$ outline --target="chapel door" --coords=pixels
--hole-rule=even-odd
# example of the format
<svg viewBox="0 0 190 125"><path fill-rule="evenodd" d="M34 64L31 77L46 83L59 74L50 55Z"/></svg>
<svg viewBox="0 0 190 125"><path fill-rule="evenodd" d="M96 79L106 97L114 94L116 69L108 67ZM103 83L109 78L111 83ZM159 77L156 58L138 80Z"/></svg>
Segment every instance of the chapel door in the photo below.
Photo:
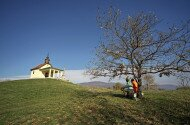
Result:
<svg viewBox="0 0 190 125"><path fill-rule="evenodd" d="M49 73L47 71L45 74L45 77L48 77Z"/></svg>

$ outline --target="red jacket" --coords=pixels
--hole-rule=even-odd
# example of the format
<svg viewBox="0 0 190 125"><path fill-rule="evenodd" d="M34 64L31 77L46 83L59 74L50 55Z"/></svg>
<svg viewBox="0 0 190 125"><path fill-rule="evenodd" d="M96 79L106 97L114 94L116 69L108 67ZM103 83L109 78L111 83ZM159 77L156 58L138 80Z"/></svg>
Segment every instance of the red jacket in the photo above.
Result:
<svg viewBox="0 0 190 125"><path fill-rule="evenodd" d="M135 79L133 82L132 80L133 89L136 94L138 90L138 84Z"/></svg>

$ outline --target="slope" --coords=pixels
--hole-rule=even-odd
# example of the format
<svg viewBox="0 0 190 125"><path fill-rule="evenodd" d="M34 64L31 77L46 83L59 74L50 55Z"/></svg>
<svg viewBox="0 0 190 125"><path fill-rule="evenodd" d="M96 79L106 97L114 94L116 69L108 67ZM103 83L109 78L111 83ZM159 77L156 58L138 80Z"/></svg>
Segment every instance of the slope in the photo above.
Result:
<svg viewBox="0 0 190 125"><path fill-rule="evenodd" d="M161 91L151 92L145 92L145 98L141 100L137 101L132 100L124 98L120 91L114 91L106 89L95 89L84 87L74 84L67 82L57 80L49 79L35 79L31 80L22 80L2 82L0 85L0 124L74 124L134 124L190 124L190 90Z"/></svg>

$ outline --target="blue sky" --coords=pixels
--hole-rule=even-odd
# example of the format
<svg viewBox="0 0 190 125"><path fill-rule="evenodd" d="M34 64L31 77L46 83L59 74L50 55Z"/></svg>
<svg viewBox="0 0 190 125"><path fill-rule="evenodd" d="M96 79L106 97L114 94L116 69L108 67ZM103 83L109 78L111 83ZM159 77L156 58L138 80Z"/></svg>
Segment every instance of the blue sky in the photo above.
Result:
<svg viewBox="0 0 190 125"><path fill-rule="evenodd" d="M35 66L43 62L48 52L49 53L51 62L55 67L68 69L69 70L75 70L84 69L93 56L94 47L96 47L103 36L100 29L97 26L96 22L97 8L105 10L111 5L121 10L123 14L132 15L140 11L149 12L154 12L160 19L164 19L162 24L173 23L180 23L180 21L190 19L190 0L116 0L0 0L0 77L26 75L30 74L30 69ZM161 25L159 26L163 27L166 25Z"/></svg>

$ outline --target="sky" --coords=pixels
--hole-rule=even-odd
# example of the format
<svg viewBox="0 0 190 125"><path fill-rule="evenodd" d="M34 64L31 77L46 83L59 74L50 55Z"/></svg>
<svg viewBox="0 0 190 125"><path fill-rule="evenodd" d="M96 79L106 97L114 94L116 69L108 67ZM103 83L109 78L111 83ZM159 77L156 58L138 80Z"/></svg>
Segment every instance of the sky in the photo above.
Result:
<svg viewBox="0 0 190 125"><path fill-rule="evenodd" d="M142 11L147 12L152 12L156 14L158 18L162 19L162 25L159 26L164 28L165 24L172 23L179 23L190 18L190 0L0 0L0 78L6 77L25 76L30 74L30 69L43 62L48 53L52 63L55 67L71 71L84 70L89 62L93 57L95 48L99 43L103 35L100 28L97 26L96 17L98 8L105 10L112 6L121 10L122 14L129 15L134 15L134 14Z"/></svg>

